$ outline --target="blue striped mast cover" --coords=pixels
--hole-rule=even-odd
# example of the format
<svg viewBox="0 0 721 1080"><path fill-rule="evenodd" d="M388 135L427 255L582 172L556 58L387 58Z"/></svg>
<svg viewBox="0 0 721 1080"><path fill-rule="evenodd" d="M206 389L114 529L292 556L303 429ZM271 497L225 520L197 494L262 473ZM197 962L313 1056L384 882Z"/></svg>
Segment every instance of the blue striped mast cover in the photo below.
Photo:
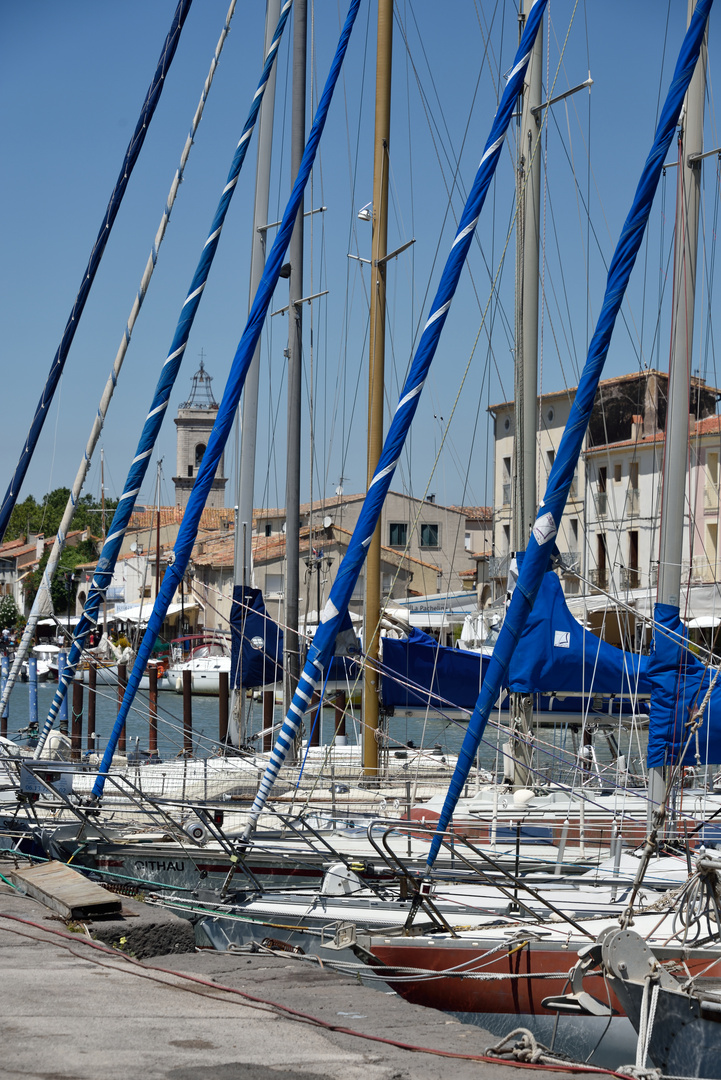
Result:
<svg viewBox="0 0 721 1080"><path fill-rule="evenodd" d="M310 647L303 671L251 809L245 837L249 837L299 730L302 719L332 657L335 640L359 576L430 367L460 276L522 86L534 41L548 0L538 0L532 8L467 201L425 326L352 537L321 617L321 623Z"/></svg>
<svg viewBox="0 0 721 1080"><path fill-rule="evenodd" d="M512 656L535 600L548 565L589 420L615 323L644 233L665 158L676 129L683 101L696 64L713 0L699 0L685 36L670 88L659 119L653 144L609 268L604 300L577 391L524 557L516 586L467 730L427 859L428 869L432 866L473 762L489 716L506 677Z"/></svg>
<svg viewBox="0 0 721 1080"><path fill-rule="evenodd" d="M165 413L218 245L223 226L256 121L263 95L292 5L292 0L286 0L281 10L273 38L267 53L261 77L253 97L251 105L213 221L179 318L169 353L161 371L154 395L111 527L102 550L83 613L76 627L63 678L59 683L34 754L36 758L41 756L45 741L73 678L88 634L96 622L103 596L112 579L117 558Z"/></svg>
<svg viewBox="0 0 721 1080"><path fill-rule="evenodd" d="M17 465L0 508L0 543L4 537L8 523L39 438L59 381L86 302L123 198L157 105L178 44L182 28L193 0L179 0L154 76L149 88L134 132L127 149L121 170L112 193L59 346L54 359Z"/></svg>
<svg viewBox="0 0 721 1080"><path fill-rule="evenodd" d="M242 335L237 348L214 425L193 487L185 511L174 549L175 559L166 572L126 687L121 707L106 747L92 793L95 798L101 798L117 742L170 603L182 580L191 555L201 516L221 457L233 424L239 400L288 247L304 191L309 177L361 0L352 0L307 142L295 182L277 235L269 255Z"/></svg>
<svg viewBox="0 0 721 1080"><path fill-rule="evenodd" d="M181 185L189 156L201 121L208 96L236 7L236 0L231 1L199 100L168 195L158 228L118 350L98 407L85 448L48 561L19 645L15 653L11 670L0 697L0 715L7 704L23 663L31 647L38 621L50 604L51 583L66 543L66 539L91 462L123 365L132 334L151 281L176 198Z"/></svg>

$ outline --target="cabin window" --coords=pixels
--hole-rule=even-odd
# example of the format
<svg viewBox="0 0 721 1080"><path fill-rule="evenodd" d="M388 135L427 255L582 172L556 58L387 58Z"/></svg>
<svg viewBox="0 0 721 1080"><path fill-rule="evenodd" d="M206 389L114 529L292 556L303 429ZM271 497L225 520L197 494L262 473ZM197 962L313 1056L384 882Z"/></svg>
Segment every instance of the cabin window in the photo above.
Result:
<svg viewBox="0 0 721 1080"><path fill-rule="evenodd" d="M205 444L196 444L195 451L195 464L196 468L200 466L202 462L206 447Z"/></svg>
<svg viewBox="0 0 721 1080"><path fill-rule="evenodd" d="M421 548L439 548L439 525L435 523L422 523L420 527L420 544Z"/></svg>
<svg viewBox="0 0 721 1080"><path fill-rule="evenodd" d="M408 528L407 523L389 523L389 545L393 547L405 547L407 543Z"/></svg>

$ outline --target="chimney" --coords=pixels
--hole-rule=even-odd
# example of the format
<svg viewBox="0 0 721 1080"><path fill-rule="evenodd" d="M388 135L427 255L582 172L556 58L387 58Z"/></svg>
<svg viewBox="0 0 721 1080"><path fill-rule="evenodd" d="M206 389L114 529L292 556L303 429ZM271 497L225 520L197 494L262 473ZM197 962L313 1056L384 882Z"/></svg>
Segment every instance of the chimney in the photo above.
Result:
<svg viewBox="0 0 721 1080"><path fill-rule="evenodd" d="M658 381L656 373L649 372L646 379L646 386L644 403L643 436L655 436L658 430Z"/></svg>
<svg viewBox="0 0 721 1080"><path fill-rule="evenodd" d="M39 561L41 559L44 553L45 545L45 541L44 534L39 534L36 539L36 557Z"/></svg>
<svg viewBox="0 0 721 1080"><path fill-rule="evenodd" d="M637 442L644 436L644 427L643 416L638 414L632 415L631 432L631 440Z"/></svg>

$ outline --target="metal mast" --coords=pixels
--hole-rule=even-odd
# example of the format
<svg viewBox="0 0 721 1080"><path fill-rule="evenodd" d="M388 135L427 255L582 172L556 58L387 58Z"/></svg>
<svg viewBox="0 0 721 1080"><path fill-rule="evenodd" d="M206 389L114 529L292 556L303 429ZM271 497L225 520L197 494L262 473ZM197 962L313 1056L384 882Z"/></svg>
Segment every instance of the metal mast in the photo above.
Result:
<svg viewBox="0 0 721 1080"><path fill-rule="evenodd" d="M538 414L537 416L540 217L540 157L537 147L541 113L542 83L543 28L540 24L525 78L517 149L515 341L516 349L514 372L515 426L515 453L512 543L516 552L525 550L537 508L536 473ZM523 733L523 739L513 741L514 786L525 787L530 781L531 752L528 740L531 733L532 711L531 695L512 694L511 713L513 729ZM523 0L522 31L534 0Z"/></svg>
<svg viewBox="0 0 721 1080"><path fill-rule="evenodd" d="M374 172L372 218L373 223L371 271L367 476L367 483L370 487L383 446L384 376L388 195L388 178L390 127L393 0L378 0L378 13L374 153ZM381 583L381 525L379 519L368 552L366 566L366 586L364 624L364 645L367 661L364 671L363 716L363 763L365 774L376 775L378 768L378 743L376 735L379 721L378 677L377 672L379 650Z"/></svg>
<svg viewBox="0 0 721 1080"><path fill-rule="evenodd" d="M682 111L679 142L679 168L675 230L674 282L667 418L661 508L657 602L678 608L680 604L683 539L686 522L686 475L689 426L690 381L693 334L701 175L703 146L703 126L707 52L705 37ZM664 799L665 785L662 768L649 771L649 813ZM688 0L688 20L690 24L695 5L694 0Z"/></svg>
<svg viewBox="0 0 721 1080"><path fill-rule="evenodd" d="M298 636L300 496L302 333L302 310L299 302L303 295L303 232L304 200L301 199L289 248L290 273L289 284L288 389L287 459L286 476L286 563L284 640L285 644L285 697L289 703L296 688L300 671L299 640ZM291 140L291 172L294 183L302 159L305 145L307 9L307 0L295 0L294 11Z"/></svg>
<svg viewBox="0 0 721 1080"><path fill-rule="evenodd" d="M234 584L246 583L251 563L252 531L259 389L260 347L258 343L247 377L243 394L240 451L240 460L237 464L238 475L237 512L234 554ZM264 269L266 249L266 229L268 213L276 73L275 64L269 77L258 119L258 151L256 175L249 296L249 311ZM244 695L240 689L233 692L228 737L235 746L245 743L243 707ZM280 0L267 0L264 57L268 52L280 14Z"/></svg>

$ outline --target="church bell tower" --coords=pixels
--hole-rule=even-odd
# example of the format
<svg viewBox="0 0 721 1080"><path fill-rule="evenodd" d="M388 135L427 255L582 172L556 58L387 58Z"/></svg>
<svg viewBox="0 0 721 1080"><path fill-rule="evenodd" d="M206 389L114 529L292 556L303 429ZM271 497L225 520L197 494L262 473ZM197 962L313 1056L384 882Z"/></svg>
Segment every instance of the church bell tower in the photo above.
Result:
<svg viewBox="0 0 721 1080"><path fill-rule="evenodd" d="M187 505L188 499L198 473L219 406L214 398L211 385L212 378L205 369L202 349L200 365L192 380L192 387L189 399L180 404L175 421L177 429L177 475L173 478L176 505L183 508ZM224 504L224 493L227 479L224 475L224 457L222 456L206 503L207 507L223 508Z"/></svg>

